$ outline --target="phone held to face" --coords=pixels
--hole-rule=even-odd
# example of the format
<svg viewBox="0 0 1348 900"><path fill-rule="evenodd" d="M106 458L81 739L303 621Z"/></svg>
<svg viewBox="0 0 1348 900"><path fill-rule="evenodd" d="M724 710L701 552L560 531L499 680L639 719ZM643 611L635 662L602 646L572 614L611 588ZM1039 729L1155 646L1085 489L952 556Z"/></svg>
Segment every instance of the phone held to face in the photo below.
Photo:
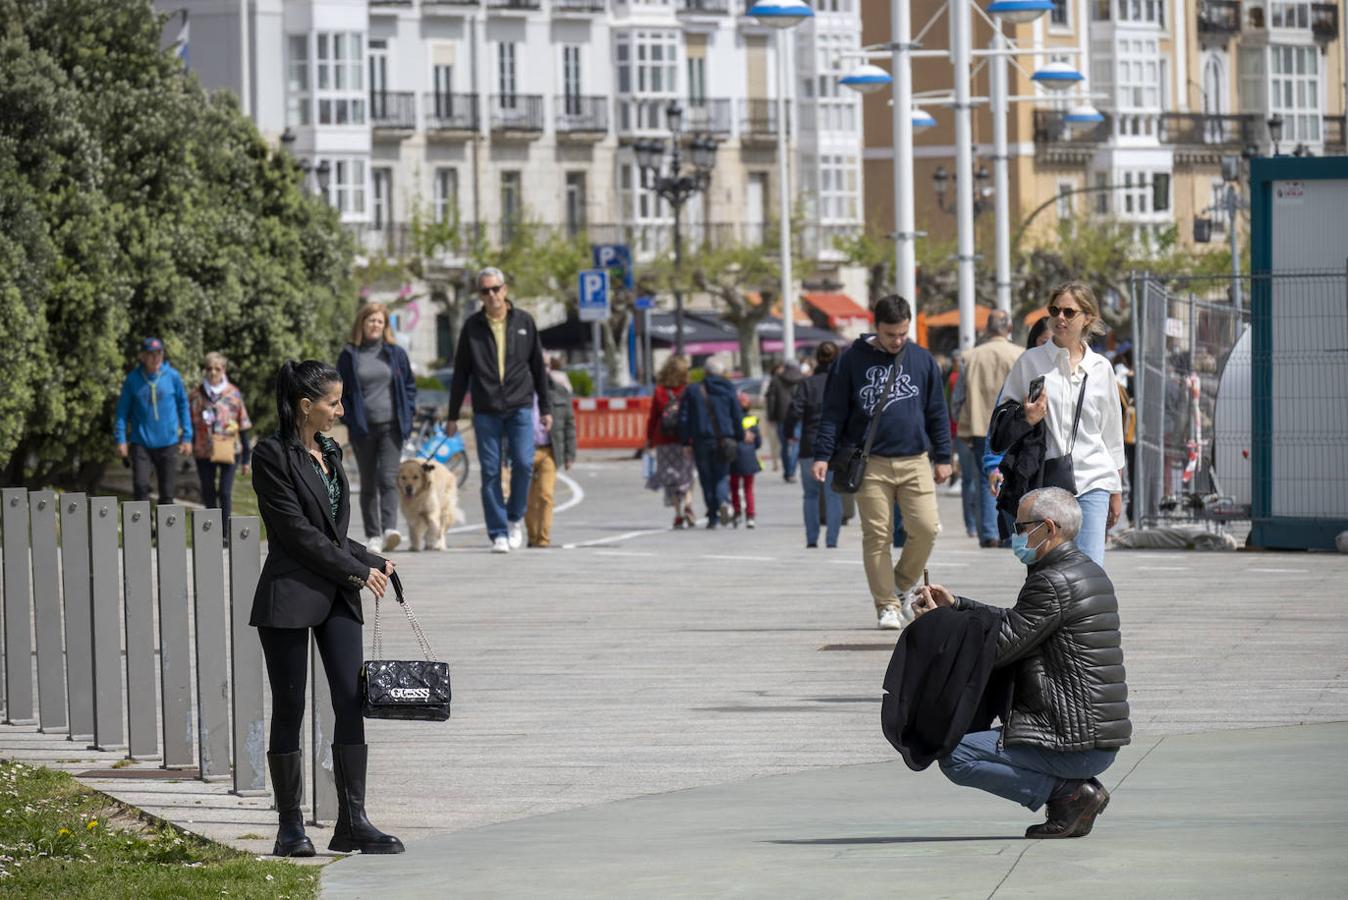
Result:
<svg viewBox="0 0 1348 900"><path fill-rule="evenodd" d="M1026 403L1033 403L1037 401L1043 392L1046 377L1042 375L1035 378L1029 383L1026 398Z"/></svg>

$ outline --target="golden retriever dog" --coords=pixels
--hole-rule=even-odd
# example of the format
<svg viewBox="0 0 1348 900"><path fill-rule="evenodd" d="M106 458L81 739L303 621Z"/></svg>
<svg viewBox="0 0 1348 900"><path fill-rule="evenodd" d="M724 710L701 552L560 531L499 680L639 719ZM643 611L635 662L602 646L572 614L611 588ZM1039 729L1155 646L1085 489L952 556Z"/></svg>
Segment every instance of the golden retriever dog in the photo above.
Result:
<svg viewBox="0 0 1348 900"><path fill-rule="evenodd" d="M455 475L439 462L413 459L403 462L399 467L397 482L401 507L409 526L411 552L425 549L446 550L445 533L453 524L464 521L464 515L459 505L457 480Z"/></svg>

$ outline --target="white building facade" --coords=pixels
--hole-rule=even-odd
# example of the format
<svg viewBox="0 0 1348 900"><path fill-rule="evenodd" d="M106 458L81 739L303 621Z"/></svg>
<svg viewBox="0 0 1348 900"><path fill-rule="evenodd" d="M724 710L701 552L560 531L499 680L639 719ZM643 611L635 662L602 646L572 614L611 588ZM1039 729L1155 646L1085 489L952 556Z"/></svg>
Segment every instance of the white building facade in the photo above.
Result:
<svg viewBox="0 0 1348 900"><path fill-rule="evenodd" d="M496 246L526 222L586 234L595 242L630 241L640 256L669 246L673 210L642 185L631 144L640 138L669 138L665 109L673 101L684 107L684 134L708 133L721 141L709 189L683 209L686 239L760 244L776 213L781 180L775 158L778 90L788 91L792 206L804 218L806 255L830 259L833 238L862 227L860 103L826 74L833 50L858 46L861 24L855 0L818 0L816 19L791 33L788 84L778 85L775 33L746 16L747 0L155 0L162 12L179 13L169 22L169 40L187 23L187 61L207 87L239 91L247 65L248 108L264 135L293 137L290 151L316 168L327 161L329 199L372 252L399 253L413 214L457 224L465 237L480 234ZM248 47L241 37L240 16L247 9Z"/></svg>

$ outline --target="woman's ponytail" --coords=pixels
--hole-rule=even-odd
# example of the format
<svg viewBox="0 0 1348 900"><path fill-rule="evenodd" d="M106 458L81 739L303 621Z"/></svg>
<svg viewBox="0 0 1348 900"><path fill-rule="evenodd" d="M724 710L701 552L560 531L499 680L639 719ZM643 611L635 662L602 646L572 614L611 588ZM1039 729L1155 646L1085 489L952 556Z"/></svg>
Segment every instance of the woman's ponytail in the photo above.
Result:
<svg viewBox="0 0 1348 900"><path fill-rule="evenodd" d="M283 441L297 439L300 419L299 401L305 398L315 401L321 398L332 384L341 380L340 375L334 367L321 361L309 359L298 362L287 360L279 369L276 379L276 390L278 431Z"/></svg>

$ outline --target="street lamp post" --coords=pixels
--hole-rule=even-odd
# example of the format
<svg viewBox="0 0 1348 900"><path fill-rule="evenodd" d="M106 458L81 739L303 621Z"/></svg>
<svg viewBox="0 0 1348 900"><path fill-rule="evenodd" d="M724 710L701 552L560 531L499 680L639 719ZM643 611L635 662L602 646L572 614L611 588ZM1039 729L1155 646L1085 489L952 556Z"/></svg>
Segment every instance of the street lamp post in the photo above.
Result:
<svg viewBox="0 0 1348 900"><path fill-rule="evenodd" d="M692 169L685 170L682 147L682 109L677 102L671 102L665 110L671 137L668 166L662 174L661 165L666 160L664 140L648 139L636 142L635 151L643 189L653 191L672 207L674 216L675 296L675 353L681 355L684 349L682 274L682 208L690 198L708 187L717 149L717 141L706 134L695 137L690 144Z"/></svg>
<svg viewBox="0 0 1348 900"><path fill-rule="evenodd" d="M801 0L761 0L750 8L749 14L761 24L777 29L778 94L777 101L777 159L779 171L779 241L780 289L783 323L783 358L790 361L795 356L794 321L795 303L793 289L790 237L790 174L787 147L787 36L787 31L814 15L812 8Z"/></svg>

